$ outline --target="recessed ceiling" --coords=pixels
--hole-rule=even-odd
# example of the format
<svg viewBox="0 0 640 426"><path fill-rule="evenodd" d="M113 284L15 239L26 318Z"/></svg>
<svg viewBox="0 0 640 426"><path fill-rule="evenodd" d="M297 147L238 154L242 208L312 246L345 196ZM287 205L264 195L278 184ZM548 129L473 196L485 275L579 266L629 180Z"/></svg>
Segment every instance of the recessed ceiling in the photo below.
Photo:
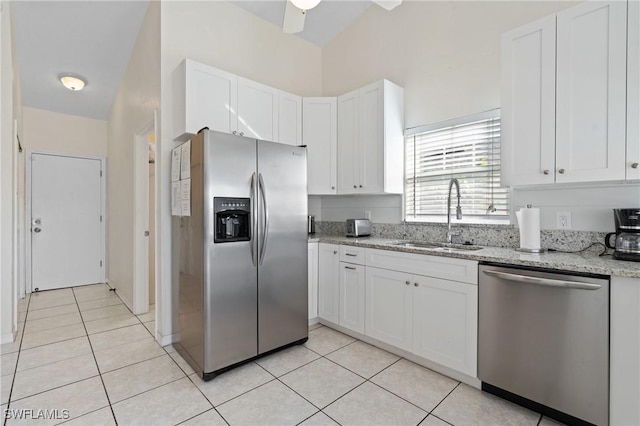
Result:
<svg viewBox="0 0 640 426"><path fill-rule="evenodd" d="M305 20L304 30L296 35L308 41L321 47L330 41L345 28L365 12L373 3L367 0L351 1L323 0L314 8L308 11ZM235 0L232 3L279 27L282 27L284 15L286 0L251 1Z"/></svg>
<svg viewBox="0 0 640 426"><path fill-rule="evenodd" d="M20 75L23 106L104 120L108 118L114 98L129 60L149 2L145 1L15 1L11 3L18 66ZM57 77L65 72L84 77L87 84L82 91L71 92L62 85Z"/></svg>

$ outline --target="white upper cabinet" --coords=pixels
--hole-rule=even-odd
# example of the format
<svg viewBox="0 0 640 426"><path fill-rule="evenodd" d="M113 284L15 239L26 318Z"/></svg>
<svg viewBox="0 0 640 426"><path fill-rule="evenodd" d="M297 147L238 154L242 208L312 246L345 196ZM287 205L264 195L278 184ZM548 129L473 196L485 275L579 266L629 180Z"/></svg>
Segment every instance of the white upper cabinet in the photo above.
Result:
<svg viewBox="0 0 640 426"><path fill-rule="evenodd" d="M314 195L337 194L337 99L333 97L304 97L303 102L303 144L307 146L308 194Z"/></svg>
<svg viewBox="0 0 640 426"><path fill-rule="evenodd" d="M527 185L559 182L576 182L622 180L629 174L630 162L625 168L625 157L630 155L626 132L635 132L626 125L627 104L633 110L632 93L627 103L627 3L620 1L603 2L589 1L503 34L502 41L502 93L503 183L510 185ZM630 19L629 43L632 43L633 25L638 26ZM633 59L630 51L630 79L632 75Z"/></svg>
<svg viewBox="0 0 640 426"><path fill-rule="evenodd" d="M640 179L640 1L629 1L628 6L628 45L627 78L627 142L626 179Z"/></svg>
<svg viewBox="0 0 640 426"><path fill-rule="evenodd" d="M237 126L237 131L239 135L270 141L278 141L278 91L270 87L244 78L238 77L237 90L237 117L238 121Z"/></svg>
<svg viewBox="0 0 640 426"><path fill-rule="evenodd" d="M174 140L186 141L204 127L221 132L236 134L253 138L296 145L300 145L302 137L302 98L292 94L264 85L186 58L174 71L172 76L173 94L173 130Z"/></svg>
<svg viewBox="0 0 640 426"><path fill-rule="evenodd" d="M403 105L403 88L383 79L357 90L338 97L338 194L358 194L403 193L403 132L404 128Z"/></svg>
<svg viewBox="0 0 640 426"><path fill-rule="evenodd" d="M556 61L555 46L556 16L550 16L503 34L501 42L502 68L502 113L501 121L503 168L507 169L501 175L505 185L554 183L555 156L555 65Z"/></svg>
<svg viewBox="0 0 640 426"><path fill-rule="evenodd" d="M293 94L282 91L278 92L278 142L296 146L303 144L302 139L302 98Z"/></svg>
<svg viewBox="0 0 640 426"><path fill-rule="evenodd" d="M557 79L556 182L574 182L625 179L626 53L627 28L626 21L627 2L613 1L604 3L598 2L586 2L557 14Z"/></svg>
<svg viewBox="0 0 640 426"><path fill-rule="evenodd" d="M237 101L237 77L233 74L187 59L185 59L174 72L172 77L173 93L173 134L175 140L186 141L204 127L214 130L230 133L237 128L235 112Z"/></svg>
<svg viewBox="0 0 640 426"><path fill-rule="evenodd" d="M358 186L360 178L360 160L359 143L360 137L359 114L359 95L357 90L338 97L337 101L338 117L338 192L341 194L349 194L358 193Z"/></svg>

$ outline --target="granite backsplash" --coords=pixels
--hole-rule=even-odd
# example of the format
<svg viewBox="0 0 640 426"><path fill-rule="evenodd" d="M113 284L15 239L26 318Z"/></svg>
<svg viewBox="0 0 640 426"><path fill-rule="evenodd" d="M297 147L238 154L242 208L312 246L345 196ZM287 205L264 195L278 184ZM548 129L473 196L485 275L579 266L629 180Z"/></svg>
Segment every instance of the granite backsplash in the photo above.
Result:
<svg viewBox="0 0 640 426"><path fill-rule="evenodd" d="M453 237L453 243L460 243L469 242L475 245L508 248L519 248L519 229L512 225L473 225L467 224L453 226L453 229L461 234ZM447 229L446 224L431 224L408 223L394 224L372 223L372 237L380 238L445 242ZM557 230L541 230L541 247L563 251L575 251L583 249L595 242L603 243L606 233L602 232ZM345 236L345 222L317 221L316 226L316 232L323 235L340 236ZM595 251L602 251L603 246L594 247Z"/></svg>

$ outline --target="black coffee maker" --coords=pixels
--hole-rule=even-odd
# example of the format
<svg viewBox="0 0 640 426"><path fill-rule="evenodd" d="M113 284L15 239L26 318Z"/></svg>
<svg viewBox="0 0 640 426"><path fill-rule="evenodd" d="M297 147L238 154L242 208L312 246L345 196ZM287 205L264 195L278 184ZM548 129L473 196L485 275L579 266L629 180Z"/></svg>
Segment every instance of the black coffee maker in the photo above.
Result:
<svg viewBox="0 0 640 426"><path fill-rule="evenodd" d="M607 234L605 238L605 243L608 248L616 249L612 257L619 260L640 261L640 207L636 208L614 209L615 228L616 232ZM615 234L615 244L612 245L610 239Z"/></svg>

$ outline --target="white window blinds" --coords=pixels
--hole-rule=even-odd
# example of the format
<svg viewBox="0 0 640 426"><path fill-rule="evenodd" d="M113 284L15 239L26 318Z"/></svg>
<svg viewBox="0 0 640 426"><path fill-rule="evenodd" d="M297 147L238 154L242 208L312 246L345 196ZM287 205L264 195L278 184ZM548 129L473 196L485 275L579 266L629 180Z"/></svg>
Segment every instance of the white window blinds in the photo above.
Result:
<svg viewBox="0 0 640 426"><path fill-rule="evenodd" d="M471 222L508 221L509 209L509 189L500 187L500 109L431 125L407 130L405 142L405 220L410 221L441 221L446 212L449 180L455 177L460 181L461 203L464 222ZM452 206L457 202L454 187L452 194Z"/></svg>

